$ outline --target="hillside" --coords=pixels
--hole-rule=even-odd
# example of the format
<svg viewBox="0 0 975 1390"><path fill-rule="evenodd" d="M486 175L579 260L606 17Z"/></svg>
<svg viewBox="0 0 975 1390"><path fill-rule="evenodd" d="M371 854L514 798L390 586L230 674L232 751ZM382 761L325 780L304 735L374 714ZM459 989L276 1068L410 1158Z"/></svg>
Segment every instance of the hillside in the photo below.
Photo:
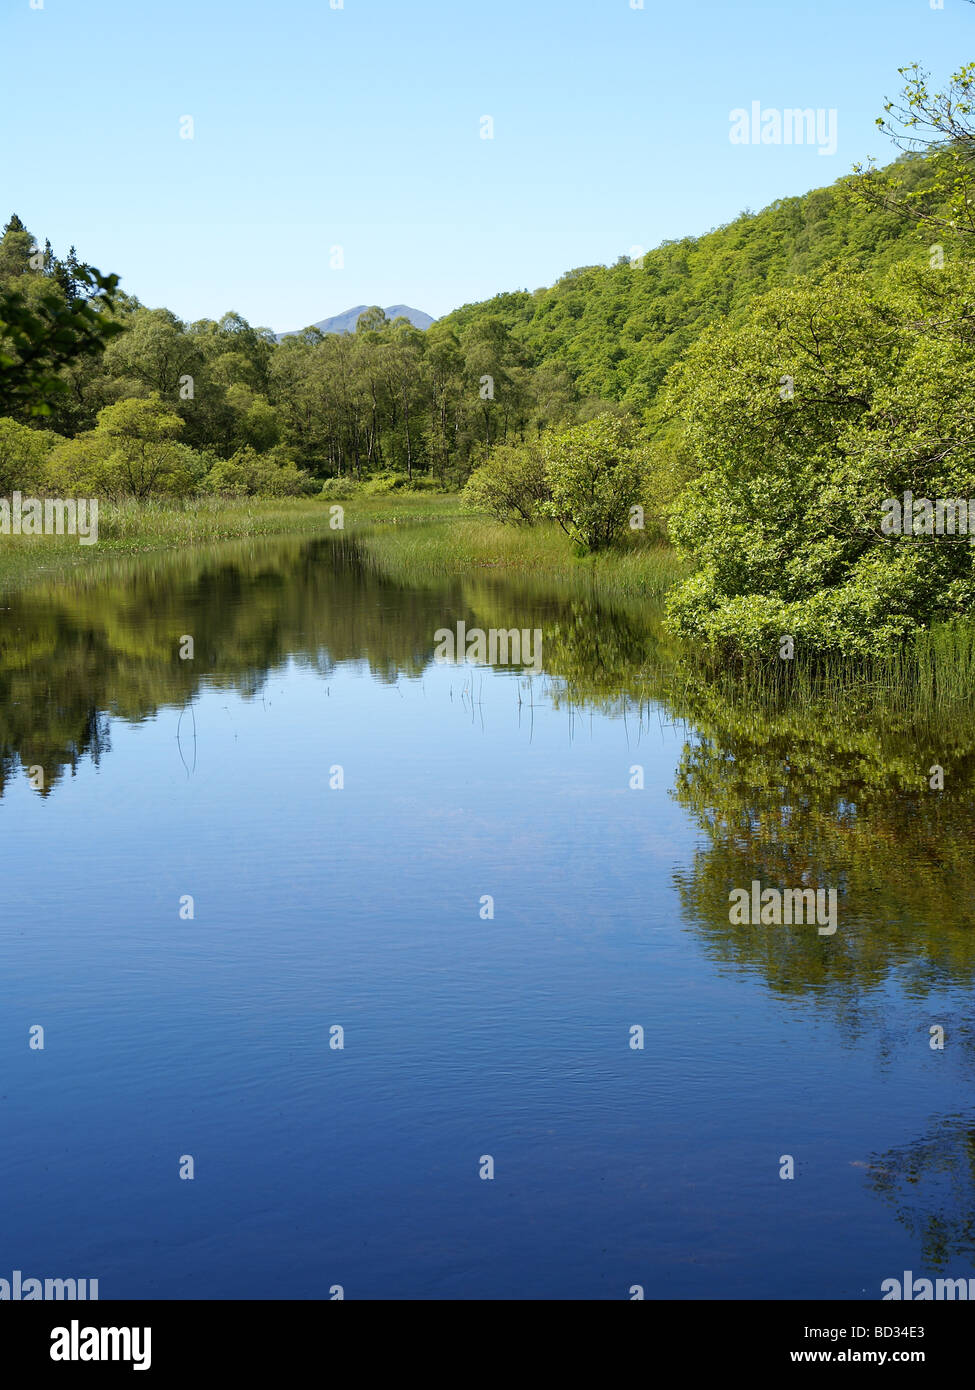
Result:
<svg viewBox="0 0 975 1390"><path fill-rule="evenodd" d="M637 408L650 404L669 368L712 320L743 308L765 291L822 267L832 260L879 272L897 260L923 253L933 237L900 216L853 203L847 178L829 186L777 202L757 213L746 212L729 224L701 236L665 242L632 266L624 256L613 266L582 267L568 272L551 288L502 293L487 301L463 306L439 321L461 332L485 318L499 317L525 352L525 366L566 366L580 395L616 400ZM908 188L924 183L930 167L919 158L899 165Z"/></svg>

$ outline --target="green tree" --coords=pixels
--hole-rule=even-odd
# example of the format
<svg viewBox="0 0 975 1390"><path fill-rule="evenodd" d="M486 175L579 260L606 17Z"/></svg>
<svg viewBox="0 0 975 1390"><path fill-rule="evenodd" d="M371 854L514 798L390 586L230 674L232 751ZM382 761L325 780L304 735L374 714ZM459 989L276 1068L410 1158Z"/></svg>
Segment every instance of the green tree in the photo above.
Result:
<svg viewBox="0 0 975 1390"><path fill-rule="evenodd" d="M16 489L23 492L44 490L46 462L59 437L52 432L33 428L8 418L0 418L0 494L9 494Z"/></svg>
<svg viewBox="0 0 975 1390"><path fill-rule="evenodd" d="M700 567L668 600L673 630L731 652L753 651L776 660L784 634L811 654L886 655L923 626L970 612L975 595L972 547L963 538L884 531L884 504L910 491L919 499L975 497L975 334L969 308L975 289L975 269L958 261L944 268L898 266L876 290L867 278L839 271L798 289L772 291L743 323L713 327L689 352L669 388L672 416L680 420L699 471L679 497L671 519L672 536Z"/></svg>
<svg viewBox="0 0 975 1390"><path fill-rule="evenodd" d="M489 513L504 522L513 521L533 524L541 517L543 504L551 498L542 450L537 444L514 445L498 445L491 451L486 461L472 473L463 491L464 504L472 511Z"/></svg>
<svg viewBox="0 0 975 1390"><path fill-rule="evenodd" d="M69 389L61 370L81 358L100 354L111 339L125 330L110 314L119 277L102 275L92 267L78 273L90 292L88 299L67 301L61 288L49 281L36 293L29 297L20 289L0 288L0 413L19 416L49 416Z"/></svg>
<svg viewBox="0 0 975 1390"><path fill-rule="evenodd" d="M646 454L645 444L629 419L606 414L547 439L544 445L546 475L551 497L542 507L578 545L587 550L595 551L609 546L623 534L629 522L632 508L641 502L645 480Z"/></svg>
<svg viewBox="0 0 975 1390"><path fill-rule="evenodd" d="M0 282L7 282L29 273L31 269L31 259L35 244L35 240L18 215L14 213L4 227L0 242Z"/></svg>
<svg viewBox="0 0 975 1390"><path fill-rule="evenodd" d="M154 393L146 399L127 399L100 410L96 429L55 448L48 466L52 478L70 487L144 499L158 493L186 495L195 489L203 472L198 454L179 442L184 422Z"/></svg>

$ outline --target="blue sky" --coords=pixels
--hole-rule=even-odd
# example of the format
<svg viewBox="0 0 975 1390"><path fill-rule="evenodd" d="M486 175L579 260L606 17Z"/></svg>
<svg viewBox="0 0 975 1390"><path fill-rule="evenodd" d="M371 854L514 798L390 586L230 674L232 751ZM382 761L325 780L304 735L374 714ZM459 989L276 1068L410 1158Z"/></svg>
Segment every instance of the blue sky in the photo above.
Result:
<svg viewBox="0 0 975 1390"><path fill-rule="evenodd" d="M839 0L789 6L773 0L645 0L642 11L621 0L350 0L334 11L329 0L42 0L1 1L0 48L4 70L3 137L0 141L0 219L15 209L37 235L121 275L127 291L191 320L235 309L254 323L287 330L361 303L407 303L436 315L501 290L549 285L570 267L599 263L728 221L744 210L833 181L870 153L885 162L893 151L873 126L884 96L898 90L897 67L919 60L940 78L975 56L975 8L957 0ZM836 108L837 153L821 156L815 146L731 145L728 113L758 100L764 108ZM180 139L180 117L193 116L194 139ZM494 140L479 137L484 115L494 117ZM330 267L333 246L342 246L343 268Z"/></svg>

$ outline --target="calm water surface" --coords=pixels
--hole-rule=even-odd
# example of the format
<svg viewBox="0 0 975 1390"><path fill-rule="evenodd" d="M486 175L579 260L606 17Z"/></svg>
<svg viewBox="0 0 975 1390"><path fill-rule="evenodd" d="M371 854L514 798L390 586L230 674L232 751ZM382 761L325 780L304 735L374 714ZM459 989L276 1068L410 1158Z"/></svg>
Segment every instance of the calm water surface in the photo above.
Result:
<svg viewBox="0 0 975 1390"><path fill-rule="evenodd" d="M0 926L0 1276L98 1277L102 1298L324 1298L339 1284L348 1298L626 1298L640 1284L648 1297L871 1298L889 1276L975 1274L973 752L966 732L922 731L854 711L846 720L787 710L771 714L671 679L655 616L492 576L410 585L366 563L350 541L292 539L102 564L0 599L0 828L7 895ZM839 889L839 930L730 925L727 894L757 878L765 884L829 884ZM542 628L544 672L434 663L434 632L463 618L468 625ZM945 792L931 792L922 773L936 760L948 769ZM196 639L192 662L177 655L184 633ZM32 1026L44 1026L44 1051L27 1046ZM779 1178L781 1156L794 1156L795 1179ZM195 1179L179 1179L181 1156L193 1156ZM945 1028L945 1049L931 1049L931 1026ZM494 1181L479 1178L483 1155L494 1158Z"/></svg>

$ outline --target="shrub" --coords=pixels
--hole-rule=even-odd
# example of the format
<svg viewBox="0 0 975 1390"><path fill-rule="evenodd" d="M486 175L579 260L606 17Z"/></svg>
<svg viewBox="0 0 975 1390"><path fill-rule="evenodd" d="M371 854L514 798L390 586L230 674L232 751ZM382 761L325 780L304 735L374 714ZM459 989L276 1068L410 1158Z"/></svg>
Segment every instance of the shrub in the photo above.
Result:
<svg viewBox="0 0 975 1390"><path fill-rule="evenodd" d="M485 462L472 473L463 490L464 505L473 512L487 512L503 522L513 521L531 525L540 518L542 505L550 496L542 451L538 445L509 446L500 444L492 450Z"/></svg>
<svg viewBox="0 0 975 1390"><path fill-rule="evenodd" d="M290 457L277 448L262 455L248 445L237 451L230 459L217 461L207 474L204 484L206 491L231 497L254 496L268 498L296 497L313 495L317 482L306 472L298 468Z"/></svg>
<svg viewBox="0 0 975 1390"><path fill-rule="evenodd" d="M60 436L50 431L31 428L9 418L0 418L0 495L7 495L18 489L23 493L43 491L45 485L47 461L55 445L61 442Z"/></svg>
<svg viewBox="0 0 975 1390"><path fill-rule="evenodd" d="M633 507L643 503L647 462L646 444L630 419L608 413L549 438L544 443L546 476L551 496L541 506L583 550L594 551L610 546L627 528Z"/></svg>
<svg viewBox="0 0 975 1390"><path fill-rule="evenodd" d="M372 475L361 484L363 492L368 495L387 495L404 487L408 482L408 475L389 472L383 472Z"/></svg>
<svg viewBox="0 0 975 1390"><path fill-rule="evenodd" d="M319 495L323 499L336 501L349 500L361 491L361 486L353 479L346 477L331 477L326 479L322 485Z"/></svg>

